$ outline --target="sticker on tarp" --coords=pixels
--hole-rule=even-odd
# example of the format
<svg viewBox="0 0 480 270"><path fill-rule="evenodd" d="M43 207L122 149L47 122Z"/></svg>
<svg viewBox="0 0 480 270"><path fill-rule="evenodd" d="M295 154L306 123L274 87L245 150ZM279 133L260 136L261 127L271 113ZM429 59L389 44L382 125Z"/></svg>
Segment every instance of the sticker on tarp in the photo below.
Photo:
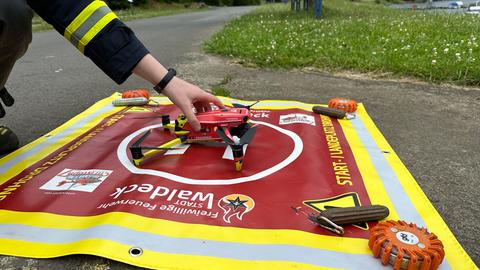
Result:
<svg viewBox="0 0 480 270"><path fill-rule="evenodd" d="M129 146L147 130L153 130L144 143L148 145L160 145L174 138L172 134L161 130L161 119L150 117L169 113L174 120L180 111L165 98L153 98L161 105L135 110L113 107L110 101L119 97L115 94L101 101L49 134L0 160L0 254L39 258L63 256L70 254L93 254L144 267L173 269L208 269L213 265L220 269L318 269L324 267L335 268L382 269L381 263L372 256L368 248L369 229L377 222L344 226L344 237L338 236L316 225L291 209L302 205L312 213L318 213L326 208L378 204L387 206L390 210L389 219L404 219L429 228L444 242L446 255L440 269L476 268L466 254L409 173L376 128L363 107L359 105L357 118L338 120L311 112L313 104L285 101L261 101L252 108L252 122L258 125L256 135L248 146L241 173L236 171L231 160L224 158L228 147L194 144L173 155L157 154L146 160L138 167L132 164ZM225 103L251 104L254 102L224 99Z"/></svg>
<svg viewBox="0 0 480 270"><path fill-rule="evenodd" d="M279 124L282 125L297 123L307 124L315 126L315 118L313 115L309 115L296 113L295 114L281 115L280 117Z"/></svg>
<svg viewBox="0 0 480 270"><path fill-rule="evenodd" d="M99 170L95 169L87 170L81 170L65 169L51 179L39 188L43 190L60 191L66 191L71 190L88 192L92 192L114 171L108 170Z"/></svg>

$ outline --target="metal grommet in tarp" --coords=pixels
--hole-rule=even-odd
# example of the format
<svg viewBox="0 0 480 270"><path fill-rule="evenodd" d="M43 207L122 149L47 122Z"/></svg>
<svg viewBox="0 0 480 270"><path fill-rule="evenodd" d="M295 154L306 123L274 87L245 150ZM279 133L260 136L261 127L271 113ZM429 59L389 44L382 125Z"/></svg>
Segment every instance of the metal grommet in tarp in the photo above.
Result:
<svg viewBox="0 0 480 270"><path fill-rule="evenodd" d="M135 257L141 256L143 253L143 249L139 247L133 247L131 248L130 248L128 252L130 256Z"/></svg>

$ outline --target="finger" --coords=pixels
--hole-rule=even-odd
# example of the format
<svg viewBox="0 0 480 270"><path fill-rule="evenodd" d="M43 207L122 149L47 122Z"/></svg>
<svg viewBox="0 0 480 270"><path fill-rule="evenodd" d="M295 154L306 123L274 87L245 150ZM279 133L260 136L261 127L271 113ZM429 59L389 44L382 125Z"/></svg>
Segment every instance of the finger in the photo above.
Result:
<svg viewBox="0 0 480 270"><path fill-rule="evenodd" d="M213 95L210 95L209 101L217 106L222 109L226 108L225 107L225 106L221 100L217 97Z"/></svg>
<svg viewBox="0 0 480 270"><path fill-rule="evenodd" d="M185 114L189 123L195 131L199 131L200 129L200 124L198 120L191 109L186 109L188 110L183 110L183 111Z"/></svg>

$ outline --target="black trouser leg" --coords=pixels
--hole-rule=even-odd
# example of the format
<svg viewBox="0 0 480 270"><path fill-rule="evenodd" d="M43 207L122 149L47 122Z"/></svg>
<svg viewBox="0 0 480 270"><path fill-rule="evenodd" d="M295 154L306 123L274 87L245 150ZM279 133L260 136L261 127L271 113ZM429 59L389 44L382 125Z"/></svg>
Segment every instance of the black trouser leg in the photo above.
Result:
<svg viewBox="0 0 480 270"><path fill-rule="evenodd" d="M13 105L13 97L9 95L4 87L15 63L20 57L24 55L32 39L31 21L32 19L33 13L27 4L25 0L0 0L0 98L7 107ZM4 116L5 112L0 101L0 118Z"/></svg>

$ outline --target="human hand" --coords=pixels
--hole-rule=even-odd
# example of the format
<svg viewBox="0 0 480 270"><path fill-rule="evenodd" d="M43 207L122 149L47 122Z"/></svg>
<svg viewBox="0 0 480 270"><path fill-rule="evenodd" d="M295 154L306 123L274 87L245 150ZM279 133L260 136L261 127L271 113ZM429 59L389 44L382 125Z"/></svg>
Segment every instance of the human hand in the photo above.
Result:
<svg viewBox="0 0 480 270"><path fill-rule="evenodd" d="M180 108L187 118L189 123L195 131L200 130L200 124L192 109L195 108L197 112L211 111L211 103L221 108L225 108L222 102L215 96L203 90L196 86L177 77L174 77L163 90L162 93L170 99L174 104Z"/></svg>
<svg viewBox="0 0 480 270"><path fill-rule="evenodd" d="M187 82L177 77L174 77L161 92L163 94L168 97L171 101L181 109L186 116L190 124L195 131L200 130L200 124L192 110L194 107L198 112L202 112L211 110L210 102L221 108L226 108L218 98L194 85ZM148 81L153 85L155 85L167 74L167 70L151 54L147 54L136 66L132 71L136 75Z"/></svg>

